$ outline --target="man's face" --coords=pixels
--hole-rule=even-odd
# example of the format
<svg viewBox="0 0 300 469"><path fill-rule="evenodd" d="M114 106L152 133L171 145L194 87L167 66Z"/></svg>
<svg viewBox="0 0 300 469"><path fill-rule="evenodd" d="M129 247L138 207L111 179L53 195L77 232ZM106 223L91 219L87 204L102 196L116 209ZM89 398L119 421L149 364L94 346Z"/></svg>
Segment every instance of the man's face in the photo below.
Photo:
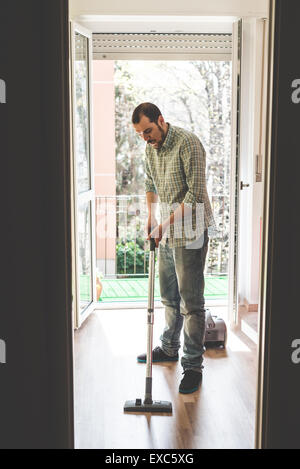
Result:
<svg viewBox="0 0 300 469"><path fill-rule="evenodd" d="M163 116L159 116L157 124L154 122L150 122L149 118L142 114L139 124L132 124L137 133L151 146L156 149L160 149L164 141L166 136L166 131L165 133L162 126L164 122Z"/></svg>

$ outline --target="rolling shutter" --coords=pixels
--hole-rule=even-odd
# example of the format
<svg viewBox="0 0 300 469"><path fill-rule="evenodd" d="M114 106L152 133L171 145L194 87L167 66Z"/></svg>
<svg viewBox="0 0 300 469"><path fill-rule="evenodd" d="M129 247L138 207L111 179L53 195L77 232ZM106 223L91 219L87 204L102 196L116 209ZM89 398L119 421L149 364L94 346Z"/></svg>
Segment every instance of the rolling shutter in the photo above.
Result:
<svg viewBox="0 0 300 469"><path fill-rule="evenodd" d="M175 34L153 33L148 34L132 33L93 33L93 58L100 60L134 59L163 60L231 60L232 44L232 34L191 34L181 33Z"/></svg>

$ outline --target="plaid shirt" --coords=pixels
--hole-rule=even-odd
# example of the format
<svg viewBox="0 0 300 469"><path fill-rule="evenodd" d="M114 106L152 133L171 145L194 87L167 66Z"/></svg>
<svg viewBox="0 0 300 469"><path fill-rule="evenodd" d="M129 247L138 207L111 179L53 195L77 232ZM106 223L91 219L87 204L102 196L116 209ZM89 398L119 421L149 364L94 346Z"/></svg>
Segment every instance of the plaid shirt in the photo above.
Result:
<svg viewBox="0 0 300 469"><path fill-rule="evenodd" d="M145 186L146 192L153 192L158 194L159 199L161 222L167 219L177 206L183 203L192 208L192 217L189 224L185 219L183 224L181 220L170 227L164 235L160 243L165 244L167 237L170 247L188 247L189 243L198 239L207 227L215 230L215 223L206 187L206 177L205 173L206 163L206 153L198 137L192 133L183 129L169 124L168 132L162 147L157 150L146 144L146 177Z"/></svg>

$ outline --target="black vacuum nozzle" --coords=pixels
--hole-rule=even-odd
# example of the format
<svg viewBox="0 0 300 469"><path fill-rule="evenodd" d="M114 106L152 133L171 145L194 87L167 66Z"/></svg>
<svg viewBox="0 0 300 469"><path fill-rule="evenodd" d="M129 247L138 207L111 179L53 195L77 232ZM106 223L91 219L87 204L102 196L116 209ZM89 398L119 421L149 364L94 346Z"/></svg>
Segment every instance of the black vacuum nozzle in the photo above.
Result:
<svg viewBox="0 0 300 469"><path fill-rule="evenodd" d="M171 402L167 401L161 401L155 400L151 403L153 404L145 403L142 400L137 398L136 400L130 400L125 402L124 408L124 412L145 412L168 413L172 413L172 406Z"/></svg>

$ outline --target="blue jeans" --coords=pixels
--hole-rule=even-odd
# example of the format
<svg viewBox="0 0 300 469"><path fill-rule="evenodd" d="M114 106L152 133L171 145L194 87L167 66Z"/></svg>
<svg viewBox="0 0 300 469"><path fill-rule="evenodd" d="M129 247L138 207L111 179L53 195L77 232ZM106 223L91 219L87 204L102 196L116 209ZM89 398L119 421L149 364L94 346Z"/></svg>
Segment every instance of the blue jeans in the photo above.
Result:
<svg viewBox="0 0 300 469"><path fill-rule="evenodd" d="M170 356L176 355L180 347L180 336L183 325L183 334L184 338L183 353L181 363L184 370L191 369L201 372L204 352L205 320L204 277L204 270L209 238L208 239L207 229L204 233L204 242L199 244L203 247L195 249L189 249L185 247L174 248L170 248L167 242L163 247L163 245L159 245L159 273L161 300L165 307L165 327L163 333L160 338L162 343L162 348L165 353Z"/></svg>

